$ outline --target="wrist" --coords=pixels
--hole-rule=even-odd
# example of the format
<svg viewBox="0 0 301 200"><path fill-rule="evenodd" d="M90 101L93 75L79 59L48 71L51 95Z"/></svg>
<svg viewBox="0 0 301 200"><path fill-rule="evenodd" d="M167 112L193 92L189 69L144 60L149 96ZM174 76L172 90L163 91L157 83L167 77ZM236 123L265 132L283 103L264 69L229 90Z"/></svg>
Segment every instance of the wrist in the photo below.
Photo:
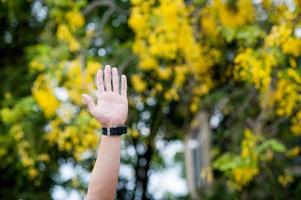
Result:
<svg viewBox="0 0 301 200"><path fill-rule="evenodd" d="M116 127L125 126L125 123L119 122L111 122L107 123L101 123L102 125L102 127L110 128L111 127Z"/></svg>
<svg viewBox="0 0 301 200"><path fill-rule="evenodd" d="M121 135L117 136L117 135L113 137L107 135L102 135L101 137L103 141L103 139L108 140L112 140L119 141L117 140L116 139L116 138L119 139L121 139Z"/></svg>
<svg viewBox="0 0 301 200"><path fill-rule="evenodd" d="M102 127L102 135L115 136L119 136L123 134L126 134L127 132L127 126L119 126L117 127Z"/></svg>

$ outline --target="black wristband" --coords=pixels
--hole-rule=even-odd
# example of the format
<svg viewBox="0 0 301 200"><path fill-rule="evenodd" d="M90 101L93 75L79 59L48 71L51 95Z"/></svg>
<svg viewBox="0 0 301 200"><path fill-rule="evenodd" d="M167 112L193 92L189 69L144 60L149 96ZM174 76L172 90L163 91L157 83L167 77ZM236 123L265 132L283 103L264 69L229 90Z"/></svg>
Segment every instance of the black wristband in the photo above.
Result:
<svg viewBox="0 0 301 200"><path fill-rule="evenodd" d="M127 132L127 126L120 126L118 127L103 127L102 129L102 133L103 135L112 136L119 136L123 134L126 134Z"/></svg>

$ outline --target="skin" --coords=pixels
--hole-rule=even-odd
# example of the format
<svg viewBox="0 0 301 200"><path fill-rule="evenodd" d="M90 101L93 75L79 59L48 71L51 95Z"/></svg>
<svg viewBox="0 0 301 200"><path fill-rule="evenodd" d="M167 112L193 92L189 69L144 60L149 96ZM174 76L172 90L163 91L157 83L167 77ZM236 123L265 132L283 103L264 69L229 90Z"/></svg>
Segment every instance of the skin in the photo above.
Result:
<svg viewBox="0 0 301 200"><path fill-rule="evenodd" d="M127 82L125 74L119 77L117 68L106 65L104 72L100 69L97 73L96 82L98 90L97 95L97 100L96 104L89 95L85 94L82 95L84 101L90 113L100 122L103 127L114 127L124 125L127 119L128 111L127 88ZM86 199L89 200L110 200L114 199L118 178L120 163L120 154L121 136L108 136L102 135L98 155L93 169L88 188ZM120 92L118 91L120 86Z"/></svg>

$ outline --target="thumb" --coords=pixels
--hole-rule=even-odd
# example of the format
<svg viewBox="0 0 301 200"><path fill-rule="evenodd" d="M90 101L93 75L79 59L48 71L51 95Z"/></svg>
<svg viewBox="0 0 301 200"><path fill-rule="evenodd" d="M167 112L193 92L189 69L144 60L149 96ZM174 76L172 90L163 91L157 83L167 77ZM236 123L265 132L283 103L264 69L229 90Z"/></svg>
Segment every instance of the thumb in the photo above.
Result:
<svg viewBox="0 0 301 200"><path fill-rule="evenodd" d="M95 104L90 96L86 94L82 94L82 97L89 111L93 116L94 114L94 113L96 106Z"/></svg>

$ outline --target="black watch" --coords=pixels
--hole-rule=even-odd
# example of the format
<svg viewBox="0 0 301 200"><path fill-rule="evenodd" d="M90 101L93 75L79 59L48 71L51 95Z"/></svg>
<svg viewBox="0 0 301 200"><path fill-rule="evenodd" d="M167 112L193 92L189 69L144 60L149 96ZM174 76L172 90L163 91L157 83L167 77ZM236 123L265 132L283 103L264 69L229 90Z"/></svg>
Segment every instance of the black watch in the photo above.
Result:
<svg viewBox="0 0 301 200"><path fill-rule="evenodd" d="M123 134L126 134L127 132L127 126L121 126L117 127L102 127L102 133L103 135L112 136L119 136Z"/></svg>

